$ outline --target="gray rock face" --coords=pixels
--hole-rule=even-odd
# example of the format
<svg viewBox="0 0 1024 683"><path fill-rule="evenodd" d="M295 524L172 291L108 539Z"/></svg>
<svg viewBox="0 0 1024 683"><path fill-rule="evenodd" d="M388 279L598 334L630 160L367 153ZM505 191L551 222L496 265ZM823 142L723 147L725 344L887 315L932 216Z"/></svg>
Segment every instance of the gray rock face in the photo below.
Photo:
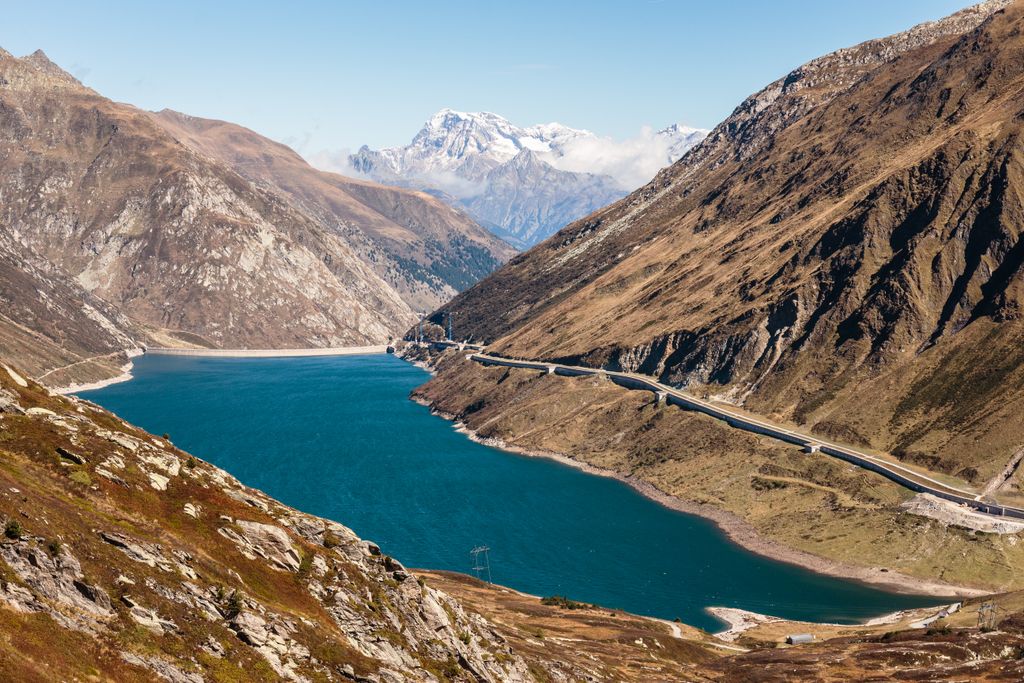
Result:
<svg viewBox="0 0 1024 683"><path fill-rule="evenodd" d="M87 581L83 575L80 562L63 546L53 557L34 540L0 542L0 557L11 569L24 585L20 586L8 582L0 591L0 598L19 611L45 612L65 626L88 632L94 632L103 621L113 615L110 598L103 589ZM63 612L66 608L76 614L76 618L69 618Z"/></svg>
<svg viewBox="0 0 1024 683"><path fill-rule="evenodd" d="M14 394L4 389L0 388L0 413L5 412L15 414L22 414L25 412L18 402Z"/></svg>
<svg viewBox="0 0 1024 683"><path fill-rule="evenodd" d="M255 647L259 647L263 645L267 642L266 621L257 615L250 612L243 611L233 619L230 623L231 628L235 631L244 642Z"/></svg>
<svg viewBox="0 0 1024 683"><path fill-rule="evenodd" d="M129 616L140 625L148 629L156 635L160 635L177 631L178 627L173 621L163 618L154 610L143 606L126 594L120 599L129 609Z"/></svg>
<svg viewBox="0 0 1024 683"><path fill-rule="evenodd" d="M534 152L524 149L512 159L492 169L485 177L485 190L480 194L459 201L473 216L516 245L526 247L541 241L568 223L626 195L609 176L562 171L539 159Z"/></svg>
<svg viewBox="0 0 1024 683"><path fill-rule="evenodd" d="M174 566L162 553L157 545L140 542L124 534L113 532L101 531L100 536L103 540L120 549L133 560L151 567L157 567L168 572L173 571Z"/></svg>
<svg viewBox="0 0 1024 683"><path fill-rule="evenodd" d="M291 543L288 533L282 528L272 525L238 519L236 523L238 530L222 526L218 531L238 545L243 554L253 558L258 556L269 560L275 567L289 571L298 571L300 564L300 557Z"/></svg>
<svg viewBox="0 0 1024 683"><path fill-rule="evenodd" d="M170 662L159 657L151 655L141 655L131 652L125 652L120 655L127 663L150 670L161 679L170 683L204 683L203 677L195 672L187 672Z"/></svg>

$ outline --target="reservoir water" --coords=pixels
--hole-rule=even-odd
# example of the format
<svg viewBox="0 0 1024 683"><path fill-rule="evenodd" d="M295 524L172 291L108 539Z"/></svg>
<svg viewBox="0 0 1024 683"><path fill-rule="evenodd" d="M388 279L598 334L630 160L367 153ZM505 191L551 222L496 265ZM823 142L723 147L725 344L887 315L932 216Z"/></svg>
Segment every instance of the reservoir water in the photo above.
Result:
<svg viewBox="0 0 1024 683"><path fill-rule="evenodd" d="M135 380L80 394L156 434L168 433L176 445L229 471L240 480L298 509L341 522L408 566L470 572L472 547L487 544L494 581L532 594L558 595L716 630L721 625L704 611L705 606L736 607L801 620L851 623L894 610L938 603L934 598L894 594L757 556L730 542L711 522L659 506L614 479L590 475L549 460L516 455L475 443L407 396L429 377L426 372L392 356L271 359L224 359L146 356L136 361Z"/></svg>

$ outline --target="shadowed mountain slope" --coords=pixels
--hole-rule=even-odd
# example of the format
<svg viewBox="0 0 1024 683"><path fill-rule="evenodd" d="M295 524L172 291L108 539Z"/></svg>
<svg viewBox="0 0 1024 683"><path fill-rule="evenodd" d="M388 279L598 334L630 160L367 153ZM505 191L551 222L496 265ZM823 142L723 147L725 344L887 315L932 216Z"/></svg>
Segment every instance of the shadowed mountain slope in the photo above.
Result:
<svg viewBox="0 0 1024 683"><path fill-rule="evenodd" d="M1024 7L995 2L815 60L748 99L688 155L633 195L572 225L456 299L445 309L454 311L460 334L491 341L495 351L511 355L562 359L650 373L677 384L698 387L753 410L810 426L820 433L874 446L977 483L996 473L1024 439L1024 427L1013 417L1021 407L1021 239L1021 90L1024 85Z"/></svg>

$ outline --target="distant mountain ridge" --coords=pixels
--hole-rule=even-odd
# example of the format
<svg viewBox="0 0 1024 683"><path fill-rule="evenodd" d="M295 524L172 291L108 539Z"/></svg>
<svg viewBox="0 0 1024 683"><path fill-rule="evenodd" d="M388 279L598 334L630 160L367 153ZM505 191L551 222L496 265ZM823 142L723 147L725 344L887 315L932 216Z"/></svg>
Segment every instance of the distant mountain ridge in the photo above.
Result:
<svg viewBox="0 0 1024 683"><path fill-rule="evenodd" d="M623 197L630 188L621 180L606 174L587 172L587 163L575 163L580 168L564 168L581 145L603 144L603 140L589 131L552 123L520 128L499 115L487 112L464 113L444 108L429 119L408 146L372 150L365 146L348 158L353 170L377 181L441 192L451 202L465 208L480 222L519 247L537 243L567 223ZM656 167L669 165L702 139L706 131L675 124L655 134L664 153Z"/></svg>

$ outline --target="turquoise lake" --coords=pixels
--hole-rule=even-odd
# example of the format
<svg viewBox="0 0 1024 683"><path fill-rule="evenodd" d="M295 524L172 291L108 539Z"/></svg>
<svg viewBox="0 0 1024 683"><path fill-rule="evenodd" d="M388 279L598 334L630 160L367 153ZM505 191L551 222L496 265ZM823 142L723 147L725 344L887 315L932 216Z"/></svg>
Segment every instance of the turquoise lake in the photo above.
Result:
<svg viewBox="0 0 1024 683"><path fill-rule="evenodd" d="M730 542L710 521L666 509L613 479L590 475L549 460L515 455L472 442L449 423L408 399L410 391L430 377L426 372L392 356L269 359L224 359L146 356L137 360L132 381L80 394L156 434L168 433L176 445L225 469L241 480L300 510L340 521L408 566L470 572L472 547L488 545L493 581L536 595L558 595L716 630L722 625L703 610L707 606L735 607L801 620L851 623L894 610L938 603L935 598L892 594L854 582L838 580L757 556Z"/></svg>

